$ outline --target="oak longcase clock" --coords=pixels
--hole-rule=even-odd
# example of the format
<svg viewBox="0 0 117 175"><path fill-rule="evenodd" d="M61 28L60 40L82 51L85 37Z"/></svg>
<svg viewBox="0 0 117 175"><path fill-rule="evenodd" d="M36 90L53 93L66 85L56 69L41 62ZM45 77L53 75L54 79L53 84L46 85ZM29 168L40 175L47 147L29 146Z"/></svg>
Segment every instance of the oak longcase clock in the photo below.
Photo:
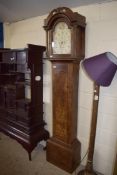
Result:
<svg viewBox="0 0 117 175"><path fill-rule="evenodd" d="M79 65L80 61L84 58L85 31L85 17L77 13L72 12L69 8L63 7L53 10L49 15L45 21L44 28L46 30L47 46L47 59L51 61L52 65L52 81L53 111L53 136L48 140L47 145L47 160L57 166L65 170L70 173L74 171L80 162L81 149L81 145L77 137L77 126L78 94L78 87Z"/></svg>

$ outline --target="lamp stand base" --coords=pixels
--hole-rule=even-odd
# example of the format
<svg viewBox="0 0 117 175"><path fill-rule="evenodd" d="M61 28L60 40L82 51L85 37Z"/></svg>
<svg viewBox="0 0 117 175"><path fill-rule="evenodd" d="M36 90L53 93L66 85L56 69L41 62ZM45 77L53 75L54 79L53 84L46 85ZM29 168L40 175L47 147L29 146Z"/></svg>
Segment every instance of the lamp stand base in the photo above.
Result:
<svg viewBox="0 0 117 175"><path fill-rule="evenodd" d="M97 173L93 171L93 170L89 172L89 171L85 169L86 170L82 170L76 175L99 175Z"/></svg>

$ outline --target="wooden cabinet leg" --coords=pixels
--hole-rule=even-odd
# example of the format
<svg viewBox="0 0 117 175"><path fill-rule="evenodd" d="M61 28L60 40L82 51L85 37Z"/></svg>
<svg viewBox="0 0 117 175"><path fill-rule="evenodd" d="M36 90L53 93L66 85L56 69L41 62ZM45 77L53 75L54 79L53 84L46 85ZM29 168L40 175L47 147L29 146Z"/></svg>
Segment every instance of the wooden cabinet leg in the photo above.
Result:
<svg viewBox="0 0 117 175"><path fill-rule="evenodd" d="M46 151L47 147L46 145L44 148L43 146L43 150Z"/></svg>
<svg viewBox="0 0 117 175"><path fill-rule="evenodd" d="M28 152L29 160L30 161L32 161L31 152Z"/></svg>

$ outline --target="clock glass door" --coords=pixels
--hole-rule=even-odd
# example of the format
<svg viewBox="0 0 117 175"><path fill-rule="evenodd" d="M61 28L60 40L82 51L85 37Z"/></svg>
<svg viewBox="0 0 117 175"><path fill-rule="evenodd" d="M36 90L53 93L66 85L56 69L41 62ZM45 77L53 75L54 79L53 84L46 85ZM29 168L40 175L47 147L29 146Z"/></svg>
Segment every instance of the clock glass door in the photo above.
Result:
<svg viewBox="0 0 117 175"><path fill-rule="evenodd" d="M64 22L60 22L55 26L53 34L53 39L52 46L53 54L70 54L71 52L71 29L69 29L67 24Z"/></svg>

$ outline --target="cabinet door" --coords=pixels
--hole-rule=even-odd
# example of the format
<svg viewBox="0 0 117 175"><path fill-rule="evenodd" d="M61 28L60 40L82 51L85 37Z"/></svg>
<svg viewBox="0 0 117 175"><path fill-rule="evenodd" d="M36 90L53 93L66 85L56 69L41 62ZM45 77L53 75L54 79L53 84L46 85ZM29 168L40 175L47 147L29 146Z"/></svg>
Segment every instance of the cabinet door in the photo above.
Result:
<svg viewBox="0 0 117 175"><path fill-rule="evenodd" d="M18 51L17 54L17 64L25 64L26 62L27 52L25 51Z"/></svg>
<svg viewBox="0 0 117 175"><path fill-rule="evenodd" d="M27 52L25 51L18 51L17 54L17 70L18 72L22 72L25 73L27 68Z"/></svg>

